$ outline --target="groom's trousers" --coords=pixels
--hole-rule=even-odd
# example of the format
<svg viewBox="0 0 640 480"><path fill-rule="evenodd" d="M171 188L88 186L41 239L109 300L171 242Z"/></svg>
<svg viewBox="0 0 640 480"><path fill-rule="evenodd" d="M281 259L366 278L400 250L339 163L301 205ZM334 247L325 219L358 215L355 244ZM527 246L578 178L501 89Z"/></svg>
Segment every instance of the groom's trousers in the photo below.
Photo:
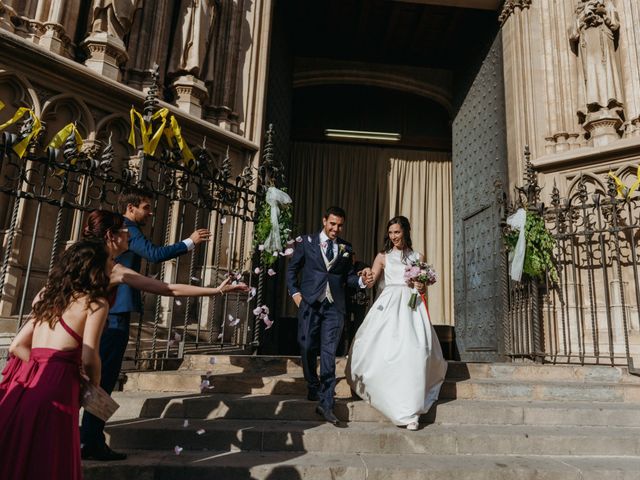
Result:
<svg viewBox="0 0 640 480"><path fill-rule="evenodd" d="M298 313L298 341L300 346L302 363L304 375L310 393L317 393L320 399L319 405L326 410L333 410L336 380L335 369L335 358L344 323L344 315L336 309L335 304L326 300L309 305L303 302ZM317 358L320 354L320 378L317 373Z"/></svg>

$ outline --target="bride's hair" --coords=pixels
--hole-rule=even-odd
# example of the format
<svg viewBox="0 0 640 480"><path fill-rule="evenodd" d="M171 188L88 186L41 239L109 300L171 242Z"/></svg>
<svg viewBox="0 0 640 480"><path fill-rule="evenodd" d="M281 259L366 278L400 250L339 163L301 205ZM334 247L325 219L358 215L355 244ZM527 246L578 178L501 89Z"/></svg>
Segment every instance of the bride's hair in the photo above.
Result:
<svg viewBox="0 0 640 480"><path fill-rule="evenodd" d="M384 247L381 253L389 253L393 248L393 244L389 237L388 232L389 228L395 224L399 224L403 232L403 241L404 245L403 252L403 259L412 251L411 228L409 220L403 216L396 216L389 220L386 230L384 241Z"/></svg>

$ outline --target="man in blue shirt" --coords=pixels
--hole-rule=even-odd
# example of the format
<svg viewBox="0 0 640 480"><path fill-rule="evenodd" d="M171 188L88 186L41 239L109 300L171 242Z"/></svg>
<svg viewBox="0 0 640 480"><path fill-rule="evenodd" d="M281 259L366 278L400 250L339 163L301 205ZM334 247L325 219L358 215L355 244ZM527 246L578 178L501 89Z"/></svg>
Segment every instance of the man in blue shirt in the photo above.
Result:
<svg viewBox="0 0 640 480"><path fill-rule="evenodd" d="M151 199L147 194L133 191L122 193L119 199L119 206L124 218L123 228L127 228L129 235L129 250L118 257L115 262L139 272L143 258L149 262L158 263L177 257L193 249L197 244L210 239L211 235L208 229L198 229L182 241L171 245L161 246L155 245L144 236L141 229L152 215ZM143 309L141 292L125 284L118 285L114 303L110 309L106 327L101 337L100 356L102 361L101 378L101 387L108 393L112 392L119 376L125 351L128 343L130 318L132 312L142 313ZM104 431L105 422L85 411L82 420L81 432L82 458L96 460L121 460L126 458L125 454L115 452L106 445Z"/></svg>

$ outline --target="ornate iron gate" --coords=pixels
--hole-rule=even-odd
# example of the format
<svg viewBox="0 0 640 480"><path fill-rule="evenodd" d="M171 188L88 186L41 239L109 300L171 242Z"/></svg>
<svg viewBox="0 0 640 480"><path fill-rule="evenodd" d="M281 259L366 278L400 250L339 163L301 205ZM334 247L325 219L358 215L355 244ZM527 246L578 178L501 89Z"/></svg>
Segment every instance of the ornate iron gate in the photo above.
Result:
<svg viewBox="0 0 640 480"><path fill-rule="evenodd" d="M61 149L48 148L45 155L38 155L41 134L32 137L24 157L20 158L11 148L34 131L33 119L29 118L21 126L18 134L4 134L0 152L0 222L4 219L2 262L0 269L0 306L3 318L22 324L34 296L44 283L48 272L67 243L79 238L86 212L99 208L114 209L120 192L131 184L149 193L155 200L156 211L148 237L159 243L173 243L197 228L210 228L214 240L171 262L146 266L146 273L170 282L216 285L231 271L245 271L244 281L255 284L255 277L251 274L253 225L256 207L267 186L273 184L282 169L273 159L272 128L267 132L265 158L257 172L248 156L240 169L231 164L228 147L224 159L202 147L195 152L194 163L187 165L177 142L165 146L157 156L140 153L120 170L116 172L112 144L78 150L72 133ZM140 368L142 359L153 360L142 366L162 365L162 360L182 357L184 353L195 349L209 351L252 351L259 343L261 324L255 322L248 295L233 294L223 298L181 299L161 298L145 299L145 314L138 319L132 317L132 349L127 355ZM149 125L157 103L153 87L145 103L144 118ZM18 246L28 244L28 252Z"/></svg>
<svg viewBox="0 0 640 480"><path fill-rule="evenodd" d="M558 188L554 185L549 206L541 203L537 177L526 150L524 186L517 189L515 201L505 209L507 215L522 207L541 216L556 242L554 254L558 273L558 281L524 278L522 282L513 282L505 275L505 341L507 354L514 359L532 359L540 362L619 365L627 365L632 373L639 373L634 369L632 348L640 343L640 289L637 241L640 236L640 200L637 196L621 196L613 177L599 178L592 175L581 174L576 177L566 198L561 198Z"/></svg>

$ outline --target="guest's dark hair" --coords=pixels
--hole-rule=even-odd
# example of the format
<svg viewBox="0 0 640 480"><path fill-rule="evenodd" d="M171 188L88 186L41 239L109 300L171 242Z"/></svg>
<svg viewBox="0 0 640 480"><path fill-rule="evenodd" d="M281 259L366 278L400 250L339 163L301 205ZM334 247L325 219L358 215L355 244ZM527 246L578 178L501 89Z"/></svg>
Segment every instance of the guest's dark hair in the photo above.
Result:
<svg viewBox="0 0 640 480"><path fill-rule="evenodd" d="M396 216L389 220L386 231L384 241L384 247L381 253L386 253L390 252L393 248L393 244L389 237L388 231L391 226L396 224L400 226L402 230L403 234L403 241L404 245L403 252L403 258L405 258L408 252L412 251L411 228L409 220L403 216Z"/></svg>
<svg viewBox="0 0 640 480"><path fill-rule="evenodd" d="M91 239L77 241L64 252L51 270L44 288L33 308L33 314L36 321L48 323L50 327L54 327L71 302L81 295L86 295L89 304L99 301L99 299L107 297L110 278L106 270L106 266L109 255L103 241Z"/></svg>
<svg viewBox="0 0 640 480"><path fill-rule="evenodd" d="M107 233L110 232L115 235L123 227L123 219L122 215L106 210L94 210L87 218L86 224L83 228L82 235L85 239L105 240Z"/></svg>
<svg viewBox="0 0 640 480"><path fill-rule="evenodd" d="M330 215L332 215L346 219L346 214L345 210L338 206L331 206L326 209L323 218L327 219Z"/></svg>
<svg viewBox="0 0 640 480"><path fill-rule="evenodd" d="M118 201L118 208L121 213L125 213L129 204L138 207L144 199L149 200L153 199L153 195L149 192L139 189L131 188L127 190L123 190L119 196Z"/></svg>

